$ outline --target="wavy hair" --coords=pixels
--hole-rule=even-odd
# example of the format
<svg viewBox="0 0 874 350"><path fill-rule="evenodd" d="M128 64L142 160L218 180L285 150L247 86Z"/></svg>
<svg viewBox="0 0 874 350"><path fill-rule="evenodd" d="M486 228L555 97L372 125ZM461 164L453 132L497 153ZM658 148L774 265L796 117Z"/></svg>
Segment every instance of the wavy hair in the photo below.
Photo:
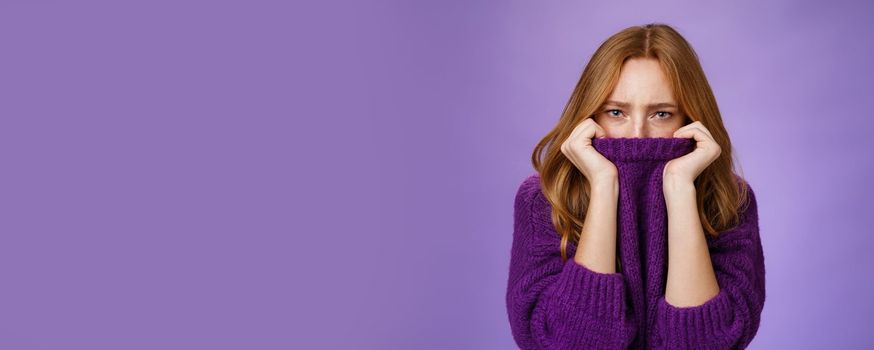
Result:
<svg viewBox="0 0 874 350"><path fill-rule="evenodd" d="M739 223L739 214L747 201L748 191L746 181L735 173L730 139L724 125L714 96L696 54L690 44L671 26L660 23L651 23L646 25L629 27L613 35L601 44L586 66L564 109L556 126L536 145L531 158L534 168L540 175L542 192L552 206L551 220L561 238L561 255L564 262L568 259L566 250L569 239L578 244L588 205L591 190L587 179L560 150L560 146L570 135L575 126L599 111L617 83L623 63L630 58L655 58L668 77L681 114L686 116L686 124L699 121L708 129L722 150L720 156L704 170L694 181L698 211L705 233L717 238L719 232L733 227Z"/></svg>

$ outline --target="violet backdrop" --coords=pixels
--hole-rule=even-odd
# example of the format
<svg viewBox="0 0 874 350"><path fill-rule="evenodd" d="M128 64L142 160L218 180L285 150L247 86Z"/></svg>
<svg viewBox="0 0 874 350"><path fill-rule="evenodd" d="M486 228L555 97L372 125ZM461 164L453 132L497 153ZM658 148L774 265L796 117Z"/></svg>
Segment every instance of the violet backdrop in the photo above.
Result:
<svg viewBox="0 0 874 350"><path fill-rule="evenodd" d="M396 1L338 2L225 1L101 1L11 0L0 3L0 151L3 168L0 202L0 349L513 349L504 303L515 189L530 172L531 148L554 125L587 60L604 38L628 26L660 21L675 26L695 47L712 86L744 172L757 194L767 274L767 300L753 349L874 348L874 260L871 222L874 119L871 115L874 47L871 3L831 1L662 2Z"/></svg>

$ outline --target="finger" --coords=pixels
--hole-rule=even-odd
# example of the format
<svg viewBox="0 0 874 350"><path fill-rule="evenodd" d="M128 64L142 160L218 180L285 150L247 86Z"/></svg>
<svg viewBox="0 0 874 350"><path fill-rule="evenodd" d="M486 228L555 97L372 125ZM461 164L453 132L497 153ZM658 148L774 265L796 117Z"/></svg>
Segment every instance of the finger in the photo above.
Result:
<svg viewBox="0 0 874 350"><path fill-rule="evenodd" d="M699 121L697 123L697 128L699 129L705 134L712 140L713 140L713 137L710 131L704 124Z"/></svg>
<svg viewBox="0 0 874 350"><path fill-rule="evenodd" d="M586 126L586 120L584 119L575 126L570 135L568 138L570 139L574 139Z"/></svg>
<svg viewBox="0 0 874 350"><path fill-rule="evenodd" d="M702 123L700 127L712 140L713 138L713 137L709 129L707 128L706 128Z"/></svg>
<svg viewBox="0 0 874 350"><path fill-rule="evenodd" d="M709 132L703 125L704 124L698 124L694 129L699 131L702 134L700 135L704 137L709 141L713 141L712 135Z"/></svg>
<svg viewBox="0 0 874 350"><path fill-rule="evenodd" d="M605 130L593 120L592 123L594 127L594 136L597 138L604 138L607 136Z"/></svg>
<svg viewBox="0 0 874 350"><path fill-rule="evenodd" d="M598 133L597 129L599 126L592 120L586 120L575 138L571 140L572 144L577 144L581 149L587 147L591 146L592 142L591 141L592 135ZM603 131L600 132L603 133Z"/></svg>
<svg viewBox="0 0 874 350"><path fill-rule="evenodd" d="M571 132L569 136L565 139L561 146L561 152L568 156L571 147L577 138L577 135L581 133L585 129L587 124L585 120L577 124Z"/></svg>
<svg viewBox="0 0 874 350"><path fill-rule="evenodd" d="M681 133L687 130L695 125L694 122L683 126L678 129L673 133L672 137L678 138L681 136L677 136Z"/></svg>
<svg viewBox="0 0 874 350"><path fill-rule="evenodd" d="M582 122L578 124L573 133L574 140L581 137L587 138L591 138L592 130L592 125L595 121L590 118L585 118Z"/></svg>
<svg viewBox="0 0 874 350"><path fill-rule="evenodd" d="M692 123L684 126L680 128L676 131L674 133L674 137L684 137L682 136L678 136L687 131L694 129L703 132L703 125L700 121L696 121Z"/></svg>
<svg viewBox="0 0 874 350"><path fill-rule="evenodd" d="M698 142L707 142L708 138L700 128L695 127L691 127L683 130L679 130L675 133L676 137L685 138L691 138Z"/></svg>

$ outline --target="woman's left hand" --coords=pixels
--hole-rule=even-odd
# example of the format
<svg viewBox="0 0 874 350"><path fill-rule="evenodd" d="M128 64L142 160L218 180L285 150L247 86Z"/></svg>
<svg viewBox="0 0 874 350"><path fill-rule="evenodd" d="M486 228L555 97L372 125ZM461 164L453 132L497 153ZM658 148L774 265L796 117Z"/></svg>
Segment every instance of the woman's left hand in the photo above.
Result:
<svg viewBox="0 0 874 350"><path fill-rule="evenodd" d="M663 180L665 185L671 184L684 183L693 184L695 180L702 171L718 158L721 153L721 148L714 140L709 130L699 121L695 121L678 129L674 132L673 137L686 138L693 138L696 143L696 148L690 153L667 162L663 170Z"/></svg>

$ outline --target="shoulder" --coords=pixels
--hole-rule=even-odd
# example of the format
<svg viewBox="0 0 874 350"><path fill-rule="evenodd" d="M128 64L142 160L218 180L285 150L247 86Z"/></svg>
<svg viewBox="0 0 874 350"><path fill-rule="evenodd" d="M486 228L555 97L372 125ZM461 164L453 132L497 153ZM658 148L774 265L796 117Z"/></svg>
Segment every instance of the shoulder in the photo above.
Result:
<svg viewBox="0 0 874 350"><path fill-rule="evenodd" d="M516 190L514 211L518 219L523 220L532 220L536 223L551 226L551 217L552 207L542 190L541 176L537 173L534 173L525 177Z"/></svg>
<svg viewBox="0 0 874 350"><path fill-rule="evenodd" d="M521 210L520 206L529 207L535 203L539 196L542 196L541 185L541 181L539 173L533 173L524 178L520 185L519 185L515 196L516 208Z"/></svg>
<svg viewBox="0 0 874 350"><path fill-rule="evenodd" d="M756 196L751 185L747 180L735 175L735 178L741 192L740 203L737 209L738 216L734 226L719 233L719 240L731 242L737 239L753 239L758 240L759 229L758 206ZM709 239L711 235L707 235Z"/></svg>
<svg viewBox="0 0 874 350"><path fill-rule="evenodd" d="M742 201L739 207L739 213L742 217L749 218L754 215L757 219L757 202L755 193L750 183L745 179L735 174L736 179L739 187L742 191L741 193L746 193L745 197L741 197Z"/></svg>
<svg viewBox="0 0 874 350"><path fill-rule="evenodd" d="M513 214L516 239L533 247L539 247L549 250L556 245L554 240L557 236L552 221L552 207L542 190L542 182L539 174L535 173L525 177L520 183L516 192Z"/></svg>

